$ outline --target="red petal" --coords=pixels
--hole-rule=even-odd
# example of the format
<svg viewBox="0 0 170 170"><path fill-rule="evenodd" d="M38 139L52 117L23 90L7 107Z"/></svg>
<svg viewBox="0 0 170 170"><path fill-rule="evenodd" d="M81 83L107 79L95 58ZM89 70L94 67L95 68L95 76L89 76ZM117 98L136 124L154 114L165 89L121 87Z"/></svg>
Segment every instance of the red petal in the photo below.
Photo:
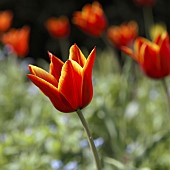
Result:
<svg viewBox="0 0 170 170"><path fill-rule="evenodd" d="M140 37L139 37L135 40L134 45L134 51L136 60L141 63L143 60L143 55L141 55L141 46L142 48L143 44L147 44L149 41L147 39Z"/></svg>
<svg viewBox="0 0 170 170"><path fill-rule="evenodd" d="M58 81L54 78L55 77L44 70L36 66L30 65L29 64L29 69L32 74L35 75L40 78L43 79L51 84L56 87L58 87Z"/></svg>
<svg viewBox="0 0 170 170"><path fill-rule="evenodd" d="M165 40L169 42L169 36L167 32L164 33L160 34L156 37L156 38L154 42L160 46L161 46L162 42Z"/></svg>
<svg viewBox="0 0 170 170"><path fill-rule="evenodd" d="M129 56L135 59L136 61L135 55L134 57L134 52L132 51L133 50L126 46L121 46L121 51L122 51Z"/></svg>
<svg viewBox="0 0 170 170"><path fill-rule="evenodd" d="M162 78L162 72L160 66L159 56L158 51L150 46L146 45L144 51L144 60L142 66L142 67L144 71L149 77L154 78Z"/></svg>
<svg viewBox="0 0 170 170"><path fill-rule="evenodd" d="M61 70L64 63L58 58L53 55L52 53L48 52L51 62L50 65L50 74L52 74L57 80L58 82L61 74Z"/></svg>
<svg viewBox="0 0 170 170"><path fill-rule="evenodd" d="M154 43L158 44L159 45L161 43L162 39L161 38L161 34L159 34L154 41Z"/></svg>
<svg viewBox="0 0 170 170"><path fill-rule="evenodd" d="M87 59L86 63L83 69L84 74L83 77L83 81L82 96L82 107L84 107L88 105L92 99L93 95L92 77L92 70L94 63L94 62L96 55L96 48L94 48Z"/></svg>
<svg viewBox="0 0 170 170"><path fill-rule="evenodd" d="M169 75L170 73L170 49L169 38L165 37L165 38L162 42L162 43L160 47L160 61L161 69L164 75Z"/></svg>
<svg viewBox="0 0 170 170"><path fill-rule="evenodd" d="M76 62L73 60L67 60L65 64L64 64L61 72L61 76L59 82L58 88L61 94L65 97L72 107L73 108L76 110L81 106L82 100L82 69L80 65Z"/></svg>
<svg viewBox="0 0 170 170"><path fill-rule="evenodd" d="M82 52L81 51L76 44L75 44L71 46L70 51L69 59L76 61L81 67L83 67L86 61L86 59Z"/></svg>
<svg viewBox="0 0 170 170"><path fill-rule="evenodd" d="M27 75L32 82L48 97L49 97L49 98L53 104L56 109L62 112L73 112L74 110L70 105L66 99L59 93L58 89L51 84L44 80L39 77L38 77L34 75L29 74Z"/></svg>

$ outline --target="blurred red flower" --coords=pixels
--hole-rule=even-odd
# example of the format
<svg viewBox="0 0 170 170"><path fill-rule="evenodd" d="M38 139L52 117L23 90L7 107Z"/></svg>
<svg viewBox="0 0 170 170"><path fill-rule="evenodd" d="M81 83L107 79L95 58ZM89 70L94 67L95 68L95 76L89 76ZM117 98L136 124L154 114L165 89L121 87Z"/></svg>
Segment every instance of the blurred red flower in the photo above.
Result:
<svg viewBox="0 0 170 170"><path fill-rule="evenodd" d="M59 59L49 52L51 62L50 65L50 71L49 73L42 69L33 65L29 65L29 67L31 74L28 74L29 79L49 98L56 109L62 112L66 112L66 113L75 111L83 108L89 104L91 100L93 95L92 76L92 70L96 53L96 49L94 48L87 59L85 57L81 51L75 43L70 49L69 59L64 63Z"/></svg>
<svg viewBox="0 0 170 170"><path fill-rule="evenodd" d="M77 26L83 31L86 33L90 34L90 35L98 37L99 36L103 33L107 25L107 23L104 12L101 5L96 1L91 4L86 4L82 9L82 11L78 11L73 14L73 23Z"/></svg>
<svg viewBox="0 0 170 170"><path fill-rule="evenodd" d="M140 37L137 38L134 43L134 51L131 49L127 47L122 47L122 50L127 54L136 60L139 64L146 75L152 78L158 79L163 78L170 75L170 45L169 36L166 32L165 34L159 34L155 40L156 41L152 42L144 38Z"/></svg>
<svg viewBox="0 0 170 170"><path fill-rule="evenodd" d="M155 4L156 0L134 0L135 3L140 6L146 6L151 7Z"/></svg>
<svg viewBox="0 0 170 170"><path fill-rule="evenodd" d="M3 32L7 31L9 28L10 28L13 16L12 12L8 10L4 11L1 11L0 14L0 33Z"/></svg>
<svg viewBox="0 0 170 170"><path fill-rule="evenodd" d="M121 48L121 46L130 46L132 44L138 33L138 26L136 22L134 21L129 21L131 22L121 24L120 26L110 26L107 31L107 36L110 42L118 48Z"/></svg>
<svg viewBox="0 0 170 170"><path fill-rule="evenodd" d="M52 36L56 38L63 38L68 36L70 32L70 26L68 18L65 16L61 16L57 18L56 17L52 17L47 20L45 24L46 27L48 31L51 35Z"/></svg>
<svg viewBox="0 0 170 170"><path fill-rule="evenodd" d="M1 40L3 44L8 45L12 48L13 52L20 57L25 57L27 55L29 48L29 42L30 28L27 26L25 26L19 29L15 29L15 28L10 29L8 33L3 34Z"/></svg>

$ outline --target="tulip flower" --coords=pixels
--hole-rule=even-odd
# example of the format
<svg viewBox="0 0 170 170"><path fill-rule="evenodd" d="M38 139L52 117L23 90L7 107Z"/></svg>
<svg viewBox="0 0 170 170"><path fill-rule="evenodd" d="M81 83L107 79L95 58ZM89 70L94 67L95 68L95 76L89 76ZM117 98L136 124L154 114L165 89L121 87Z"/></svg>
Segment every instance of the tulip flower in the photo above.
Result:
<svg viewBox="0 0 170 170"><path fill-rule="evenodd" d="M81 51L75 43L70 49L69 59L64 63L59 59L53 55L54 54L49 53L50 60L51 60L49 73L42 69L33 65L29 65L29 67L31 74L28 74L29 79L49 98L56 109L62 112L72 112L85 107L89 104L91 100L93 95L92 78L92 69L94 61L96 54L96 49L94 48L87 59L85 57Z"/></svg>
<svg viewBox="0 0 170 170"><path fill-rule="evenodd" d="M73 23L77 26L83 31L93 36L97 37L101 36L101 35L104 31L107 25L106 19L104 13L104 12L99 2L96 1L92 3L94 4L87 4L83 7L82 11L78 11L73 14Z"/></svg>
<svg viewBox="0 0 170 170"><path fill-rule="evenodd" d="M10 28L13 16L12 12L7 10L5 11L1 11L0 14L0 33L3 32L7 31L9 28Z"/></svg>
<svg viewBox="0 0 170 170"><path fill-rule="evenodd" d="M93 94L92 77L92 70L94 62L96 55L96 51L95 47L89 55L87 60L81 51L75 43L70 49L69 59L64 63L58 58L53 55L54 54L49 53L50 60L51 60L49 73L42 69L36 66L29 65L29 69L32 74L28 74L28 78L49 98L56 109L62 112L68 113L76 111L87 135L90 147L92 151L96 165L97 170L101 170L101 167L99 158L95 144L87 123L83 115L81 110L89 104L92 99Z"/></svg>
<svg viewBox="0 0 170 170"><path fill-rule="evenodd" d="M68 36L70 32L70 27L68 18L66 16L62 16L57 18L53 17L49 18L46 22L45 25L48 31L51 35L52 36L56 38L64 38Z"/></svg>
<svg viewBox="0 0 170 170"><path fill-rule="evenodd" d="M121 24L120 26L110 26L107 31L107 36L110 42L118 48L121 48L121 46L130 46L136 37L138 32L138 26L136 22L134 21L129 21L131 22Z"/></svg>
<svg viewBox="0 0 170 170"><path fill-rule="evenodd" d="M140 6L145 6L152 7L155 3L156 0L134 0L135 3Z"/></svg>
<svg viewBox="0 0 170 170"><path fill-rule="evenodd" d="M134 43L134 51L131 49L125 46L121 48L124 52L133 58L138 62L142 69L145 73L148 76L155 79L160 79L170 75L170 48L169 35L166 33L162 34L159 34L155 40L156 41L152 42L144 38L140 37L137 38Z"/></svg>
<svg viewBox="0 0 170 170"><path fill-rule="evenodd" d="M19 29L12 28L9 32L6 33L2 35L2 36L1 40L3 44L8 45L12 48L13 52L20 57L23 57L27 55L29 47L29 40L30 28L27 26L25 26Z"/></svg>

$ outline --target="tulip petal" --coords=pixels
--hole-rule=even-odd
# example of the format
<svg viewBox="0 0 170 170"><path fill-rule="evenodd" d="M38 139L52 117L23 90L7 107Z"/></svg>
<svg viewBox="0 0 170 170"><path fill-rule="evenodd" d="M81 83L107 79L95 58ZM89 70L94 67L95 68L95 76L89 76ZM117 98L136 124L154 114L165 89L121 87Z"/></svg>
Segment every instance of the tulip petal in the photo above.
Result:
<svg viewBox="0 0 170 170"><path fill-rule="evenodd" d="M158 44L159 46L162 40L161 37L161 34L159 34L154 41L154 43Z"/></svg>
<svg viewBox="0 0 170 170"><path fill-rule="evenodd" d="M74 110L68 102L60 93L57 88L48 82L39 77L38 77L35 75L27 74L29 75L27 75L30 80L50 99L56 109L62 112L73 112Z"/></svg>
<svg viewBox="0 0 170 170"><path fill-rule="evenodd" d="M134 45L135 59L140 63L144 62L143 61L143 53L141 56L141 46L143 46L143 44L146 44L150 42L146 39L141 37L139 37L135 40Z"/></svg>
<svg viewBox="0 0 170 170"><path fill-rule="evenodd" d="M87 59L86 63L83 69L83 74L84 72L83 79L82 95L82 103L83 107L87 106L90 102L92 99L93 93L92 78L92 70L94 63L94 62L96 55L96 48L94 48Z"/></svg>
<svg viewBox="0 0 170 170"><path fill-rule="evenodd" d="M161 34L157 34L159 35L155 38L154 43L155 43L160 46L161 46L163 40L164 42L165 38L169 43L169 36L167 32L165 32Z"/></svg>
<svg viewBox="0 0 170 170"><path fill-rule="evenodd" d="M160 61L161 69L163 73L163 74L168 75L170 74L170 51L169 38L167 37L165 37L165 40L164 38L160 47Z"/></svg>
<svg viewBox="0 0 170 170"><path fill-rule="evenodd" d="M51 62L50 65L50 74L51 74L55 77L58 82L61 74L61 70L64 63L58 58L53 55L52 53L48 52Z"/></svg>
<svg viewBox="0 0 170 170"><path fill-rule="evenodd" d="M50 74L44 70L36 66L30 65L29 64L29 69L32 74L42 79L43 79L51 84L56 87L58 87L58 82L53 75Z"/></svg>
<svg viewBox="0 0 170 170"><path fill-rule="evenodd" d="M69 59L76 61L81 67L83 67L86 61L86 58L85 57L79 48L76 44L75 44L71 46L70 51Z"/></svg>
<svg viewBox="0 0 170 170"><path fill-rule="evenodd" d="M142 67L144 71L149 77L154 78L160 78L162 75L162 73L160 69L161 69L160 67L159 52L158 50L160 49L156 49L151 46L149 46L145 44L146 45L144 49L144 53L143 54L144 60L142 64Z"/></svg>
<svg viewBox="0 0 170 170"><path fill-rule="evenodd" d="M60 76L59 82L58 89L67 100L74 109L76 110L81 106L82 100L82 69L80 65L76 62L73 60L67 60L65 64L63 65L61 73L61 78Z"/></svg>
<svg viewBox="0 0 170 170"><path fill-rule="evenodd" d="M121 51L122 51L127 55L131 57L136 60L135 55L134 57L134 53L131 48L130 48L126 46L121 46Z"/></svg>

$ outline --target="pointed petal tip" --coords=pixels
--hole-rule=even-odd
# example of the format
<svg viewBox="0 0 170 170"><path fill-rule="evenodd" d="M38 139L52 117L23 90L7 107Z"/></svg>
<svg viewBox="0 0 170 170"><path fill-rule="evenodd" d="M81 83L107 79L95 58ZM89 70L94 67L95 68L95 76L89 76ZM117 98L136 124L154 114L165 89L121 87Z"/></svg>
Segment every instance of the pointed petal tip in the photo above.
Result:
<svg viewBox="0 0 170 170"><path fill-rule="evenodd" d="M71 51L72 49L75 50L79 50L79 48L77 44L75 43L70 47Z"/></svg>
<svg viewBox="0 0 170 170"><path fill-rule="evenodd" d="M88 57L89 58L90 58L93 59L91 58L95 59L96 57L96 47L94 47L90 53Z"/></svg>
<svg viewBox="0 0 170 170"><path fill-rule="evenodd" d="M56 58L60 60L59 58L49 51L48 50L48 54L51 62L53 59L54 58Z"/></svg>
<svg viewBox="0 0 170 170"><path fill-rule="evenodd" d="M74 48L78 48L77 44L75 42L70 48L70 49Z"/></svg>
<svg viewBox="0 0 170 170"><path fill-rule="evenodd" d="M31 78L35 75L31 74L28 74L26 75L31 81Z"/></svg>
<svg viewBox="0 0 170 170"><path fill-rule="evenodd" d="M50 59L51 62L52 58L53 54L49 51L47 51L48 55Z"/></svg>
<svg viewBox="0 0 170 170"><path fill-rule="evenodd" d="M32 74L26 74L27 78L28 77Z"/></svg>
<svg viewBox="0 0 170 170"><path fill-rule="evenodd" d="M32 64L28 64L28 66L32 66L31 67L36 65Z"/></svg>
<svg viewBox="0 0 170 170"><path fill-rule="evenodd" d="M72 54L70 53L74 53L80 50L79 49L79 48L75 42L70 48L70 49L69 53Z"/></svg>
<svg viewBox="0 0 170 170"><path fill-rule="evenodd" d="M96 53L96 49L97 50L95 45L92 51Z"/></svg>
<svg viewBox="0 0 170 170"><path fill-rule="evenodd" d="M29 70L32 74L32 69L33 65L29 64L28 65Z"/></svg>
<svg viewBox="0 0 170 170"><path fill-rule="evenodd" d="M49 51L47 51L48 55L51 55L51 52Z"/></svg>
<svg viewBox="0 0 170 170"><path fill-rule="evenodd" d="M93 55L95 59L96 55L96 46L95 46L90 53L89 56Z"/></svg>

